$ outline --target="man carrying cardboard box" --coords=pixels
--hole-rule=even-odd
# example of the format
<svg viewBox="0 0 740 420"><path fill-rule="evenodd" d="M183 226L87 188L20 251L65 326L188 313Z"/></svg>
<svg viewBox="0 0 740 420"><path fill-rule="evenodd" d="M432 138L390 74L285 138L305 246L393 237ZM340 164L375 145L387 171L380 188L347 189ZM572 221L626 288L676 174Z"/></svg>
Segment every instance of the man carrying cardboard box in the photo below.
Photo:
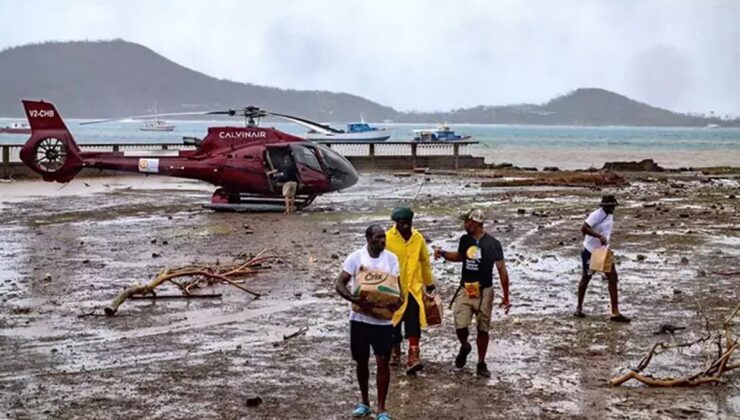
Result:
<svg viewBox="0 0 740 420"><path fill-rule="evenodd" d="M601 200L600 207L589 215L581 227L581 231L584 235L583 248L581 253L582 261L582 276L578 288L578 299L575 317L585 317L582 307L588 285L593 275L590 265L593 251L608 246L614 220L614 211L619 204L613 195L604 195ZM611 269L604 273L608 281L608 288L611 306L611 321L625 323L629 323L630 319L620 313L618 305L618 291L617 287L618 279L616 267L611 263Z"/></svg>
<svg viewBox="0 0 740 420"><path fill-rule="evenodd" d="M403 304L398 288L399 264L396 256L385 249L386 237L384 229L378 225L372 225L365 231L366 245L348 256L343 264L342 271L336 283L336 292L346 300L352 303L350 311L350 344L352 356L356 363L356 373L361 392L362 402L358 404L352 413L352 417L364 417L371 414L368 392L369 372L369 353L372 346L377 365L377 412L376 419L387 420L391 418L385 407L390 380L389 360L394 338L393 334L392 315ZM347 287L351 282L351 290Z"/></svg>

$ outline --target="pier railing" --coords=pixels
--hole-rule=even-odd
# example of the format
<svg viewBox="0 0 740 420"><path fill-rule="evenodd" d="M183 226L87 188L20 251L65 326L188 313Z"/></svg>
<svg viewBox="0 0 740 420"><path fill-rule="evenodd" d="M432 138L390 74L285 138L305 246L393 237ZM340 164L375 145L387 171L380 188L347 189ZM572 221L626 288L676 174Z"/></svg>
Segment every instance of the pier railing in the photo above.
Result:
<svg viewBox="0 0 740 420"><path fill-rule="evenodd" d="M349 158L355 157L369 159L374 167L375 158L381 159L385 157L410 157L412 167L416 167L417 158L432 156L448 156L453 160L455 169L459 167L459 158L468 147L478 143L474 141L465 141L461 142L316 142L336 151ZM131 150L194 150L196 146L175 142L166 143L118 143L96 144L77 144L82 151L91 152L95 151L104 152L109 152ZM8 179L10 172L10 167L21 163L19 153L24 144L0 145L2 153L2 177Z"/></svg>

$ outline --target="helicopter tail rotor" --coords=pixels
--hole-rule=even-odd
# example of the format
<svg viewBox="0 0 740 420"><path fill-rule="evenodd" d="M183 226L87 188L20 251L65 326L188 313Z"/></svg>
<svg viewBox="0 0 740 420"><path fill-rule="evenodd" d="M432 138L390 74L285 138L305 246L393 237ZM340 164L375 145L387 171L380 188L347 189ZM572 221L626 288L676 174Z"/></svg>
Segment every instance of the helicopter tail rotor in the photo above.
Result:
<svg viewBox="0 0 740 420"><path fill-rule="evenodd" d="M80 157L80 150L53 104L41 101L29 101L23 100L23 104L31 127L31 136L22 149L20 153L21 160L29 167L41 175L45 181L69 182L82 168L84 163Z"/></svg>

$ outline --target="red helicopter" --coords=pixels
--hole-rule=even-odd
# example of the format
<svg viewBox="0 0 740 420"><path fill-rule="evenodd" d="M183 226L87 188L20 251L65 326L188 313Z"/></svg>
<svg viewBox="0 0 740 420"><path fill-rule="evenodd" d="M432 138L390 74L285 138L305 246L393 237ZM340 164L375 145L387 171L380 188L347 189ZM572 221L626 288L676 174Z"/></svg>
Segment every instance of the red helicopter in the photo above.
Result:
<svg viewBox="0 0 740 420"><path fill-rule="evenodd" d="M202 180L218 186L208 207L217 210L245 210L254 204L279 204L282 200L281 189L271 173L286 170L286 165L293 165L299 179L295 202L299 208L307 206L320 194L342 190L352 186L358 181L358 174L349 161L333 150L275 129L258 127L258 120L268 116L282 118L319 131L334 131L330 127L298 117L270 112L251 106L242 109L193 113L159 114L154 116L197 115L224 115L245 117L246 127L210 127L204 139L184 138L184 144L196 145L196 150L181 151L175 150L150 151L82 152L53 104L42 101L22 100L31 129L31 136L20 152L21 160L46 181L69 182L84 168L93 168L162 175ZM87 123L97 123L115 120L101 120Z"/></svg>

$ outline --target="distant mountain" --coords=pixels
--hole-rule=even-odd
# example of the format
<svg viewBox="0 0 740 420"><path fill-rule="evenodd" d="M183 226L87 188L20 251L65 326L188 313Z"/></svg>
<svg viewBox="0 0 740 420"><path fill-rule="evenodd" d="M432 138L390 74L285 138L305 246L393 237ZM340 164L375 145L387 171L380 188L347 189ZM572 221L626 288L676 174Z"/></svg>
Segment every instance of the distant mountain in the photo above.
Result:
<svg viewBox="0 0 740 420"><path fill-rule="evenodd" d="M450 112L426 113L402 113L399 120L414 122L443 121L454 123L528 124L535 125L644 126L671 126L704 127L710 124L725 126L740 126L740 119L729 121L716 118L707 118L677 113L651 106L603 89L593 88L582 88L556 98L542 105L526 104L503 106L480 106L472 108L454 110Z"/></svg>
<svg viewBox="0 0 740 420"><path fill-rule="evenodd" d="M396 113L392 108L383 106L355 95L317 91L286 90L217 79L184 67L165 58L144 46L120 40L99 42L75 42L35 44L3 50L0 56L0 116L22 116L21 98L45 99L54 102L65 117L117 117L150 113L156 105L158 112L184 112L254 105L284 113L293 113L323 121L339 121L358 120L361 114L367 119L378 121L394 117Z"/></svg>
<svg viewBox="0 0 740 420"><path fill-rule="evenodd" d="M282 113L294 114L321 121L339 122L357 120L361 115L369 121L391 120L396 122L431 123L435 122L564 125L690 126L702 127L712 124L724 126L740 126L740 119L731 121L680 114L654 107L602 89L590 88L579 89L543 104L526 104L503 106L481 106L444 112L400 112L355 95L322 91L287 90L217 79L179 65L143 46L121 40L94 42L52 42L11 48L0 52L0 116L22 116L20 98L43 99L54 102L65 117L118 117L150 113L156 108L161 113L222 109L247 105L255 105Z"/></svg>

